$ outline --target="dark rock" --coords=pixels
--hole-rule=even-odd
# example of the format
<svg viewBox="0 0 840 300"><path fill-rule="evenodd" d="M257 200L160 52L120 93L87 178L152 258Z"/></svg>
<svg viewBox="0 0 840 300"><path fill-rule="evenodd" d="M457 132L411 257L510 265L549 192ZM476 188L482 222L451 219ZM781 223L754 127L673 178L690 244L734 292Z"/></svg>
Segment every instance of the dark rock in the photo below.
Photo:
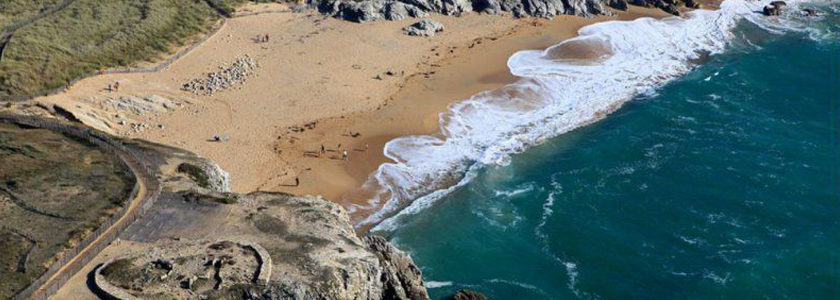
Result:
<svg viewBox="0 0 840 300"><path fill-rule="evenodd" d="M404 33L408 35L415 36L434 36L436 33L444 30L444 26L438 22L429 19L425 19L403 28Z"/></svg>
<svg viewBox="0 0 840 300"><path fill-rule="evenodd" d="M484 13L493 14L497 14L501 12L502 8L499 2L495 0L474 0L472 9L475 11Z"/></svg>
<svg viewBox="0 0 840 300"><path fill-rule="evenodd" d="M478 292L470 290L464 289L457 292L449 298L452 300L486 300L487 298L486 296Z"/></svg>
<svg viewBox="0 0 840 300"><path fill-rule="evenodd" d="M612 8L620 10L625 11L628 9L628 2L625 0L610 0L608 4Z"/></svg>
<svg viewBox="0 0 840 300"><path fill-rule="evenodd" d="M696 0L686 0L685 2L685 6L689 8L697 9L701 8L701 4Z"/></svg>
<svg viewBox="0 0 840 300"><path fill-rule="evenodd" d="M662 10L668 13L673 15L678 16L680 15L680 12L674 4L668 4L663 7L661 7Z"/></svg>
<svg viewBox="0 0 840 300"><path fill-rule="evenodd" d="M806 8L802 10L803 15L811 17L821 15L821 12L815 9L810 8Z"/></svg>
<svg viewBox="0 0 840 300"><path fill-rule="evenodd" d="M630 0L630 2L629 3L636 6L647 7L651 7L652 5L652 3L647 1L648 0Z"/></svg>
<svg viewBox="0 0 840 300"><path fill-rule="evenodd" d="M783 1L773 1L768 5L763 8L763 14L767 16L779 16L782 12L782 8L786 6L786 3Z"/></svg>

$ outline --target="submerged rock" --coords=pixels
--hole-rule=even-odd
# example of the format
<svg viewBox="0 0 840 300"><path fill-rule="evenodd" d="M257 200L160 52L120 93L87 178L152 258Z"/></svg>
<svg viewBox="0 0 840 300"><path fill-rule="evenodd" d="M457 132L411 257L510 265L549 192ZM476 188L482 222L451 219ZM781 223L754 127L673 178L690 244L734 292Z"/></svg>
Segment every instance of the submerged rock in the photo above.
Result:
<svg viewBox="0 0 840 300"><path fill-rule="evenodd" d="M459 291L450 297L451 300L485 300L488 298L483 294L475 291L464 289Z"/></svg>
<svg viewBox="0 0 840 300"><path fill-rule="evenodd" d="M815 9L810 8L806 8L802 10L802 14L805 16L813 17L814 16L820 16L822 13L819 11Z"/></svg>
<svg viewBox="0 0 840 300"><path fill-rule="evenodd" d="M434 36L438 32L444 31L444 26L440 23L429 19L425 19L403 28L403 32L408 35L413 36Z"/></svg>

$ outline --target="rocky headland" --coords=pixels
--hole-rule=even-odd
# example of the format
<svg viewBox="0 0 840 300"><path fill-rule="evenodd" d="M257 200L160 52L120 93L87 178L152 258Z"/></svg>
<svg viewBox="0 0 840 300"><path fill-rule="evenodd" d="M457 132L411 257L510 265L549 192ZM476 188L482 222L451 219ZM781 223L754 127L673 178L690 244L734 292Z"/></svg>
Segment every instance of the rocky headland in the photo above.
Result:
<svg viewBox="0 0 840 300"><path fill-rule="evenodd" d="M64 282L57 298L63 298L62 290L71 290L75 299L101 298L134 299L165 297L184 299L428 299L419 269L407 255L390 244L382 237L357 235L344 209L339 205L317 197L261 192L242 194L230 193L228 174L213 163L187 151L139 140L113 138L112 145L128 154L153 175L144 187L158 191L141 203L130 203L144 207L136 211L127 210L126 214L139 215L131 225L117 232L118 238L100 252L78 252L78 258L69 261L91 261L76 274L72 271L51 273ZM94 136L108 135L65 122L27 117L26 127L35 124L53 124L57 128L78 128L80 132ZM93 279L93 285L85 284L87 276ZM84 289L90 296L75 294ZM94 188L78 185L77 190Z"/></svg>

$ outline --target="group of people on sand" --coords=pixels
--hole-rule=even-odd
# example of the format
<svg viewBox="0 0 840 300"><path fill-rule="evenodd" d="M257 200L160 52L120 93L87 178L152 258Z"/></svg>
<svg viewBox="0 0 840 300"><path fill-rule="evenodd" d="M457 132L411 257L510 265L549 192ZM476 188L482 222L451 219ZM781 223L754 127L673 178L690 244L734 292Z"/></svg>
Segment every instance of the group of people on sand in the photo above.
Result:
<svg viewBox="0 0 840 300"><path fill-rule="evenodd" d="M258 43L265 43L269 42L269 34L265 33L267 34L260 34L258 35L256 41L257 39Z"/></svg>
<svg viewBox="0 0 840 300"><path fill-rule="evenodd" d="M336 152L340 153L340 158L345 161L349 161L350 157L350 153L349 149L342 149L342 144L339 143L335 150L329 150L322 144L317 152L313 151L308 151L304 152L304 156L317 157L322 157L320 156L325 155L328 151L332 152ZM351 149L357 151L366 151L369 147L366 143L364 149Z"/></svg>
<svg viewBox="0 0 840 300"><path fill-rule="evenodd" d="M120 85L119 81L116 81L112 84L108 84L106 90L110 92L118 92L119 90Z"/></svg>

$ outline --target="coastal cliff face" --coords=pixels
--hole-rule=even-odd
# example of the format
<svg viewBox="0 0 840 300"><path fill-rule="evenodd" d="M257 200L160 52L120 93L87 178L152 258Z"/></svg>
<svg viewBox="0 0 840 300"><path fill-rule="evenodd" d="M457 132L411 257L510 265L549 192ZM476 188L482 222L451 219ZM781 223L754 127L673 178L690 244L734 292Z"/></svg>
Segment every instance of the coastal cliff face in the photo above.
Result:
<svg viewBox="0 0 840 300"><path fill-rule="evenodd" d="M497 14L504 11L512 13L516 17L530 16L548 18L558 15L568 15L589 16L607 14L612 14L606 6L612 2L601 0L364 0L360 1L348 0L315 0L313 2L320 12L354 22L369 22L381 20L396 21L411 17L421 18L426 16L430 13L437 13L445 15L459 15L463 13L472 11L491 14ZM616 3L620 1L627 5L623 0L610 0Z"/></svg>

